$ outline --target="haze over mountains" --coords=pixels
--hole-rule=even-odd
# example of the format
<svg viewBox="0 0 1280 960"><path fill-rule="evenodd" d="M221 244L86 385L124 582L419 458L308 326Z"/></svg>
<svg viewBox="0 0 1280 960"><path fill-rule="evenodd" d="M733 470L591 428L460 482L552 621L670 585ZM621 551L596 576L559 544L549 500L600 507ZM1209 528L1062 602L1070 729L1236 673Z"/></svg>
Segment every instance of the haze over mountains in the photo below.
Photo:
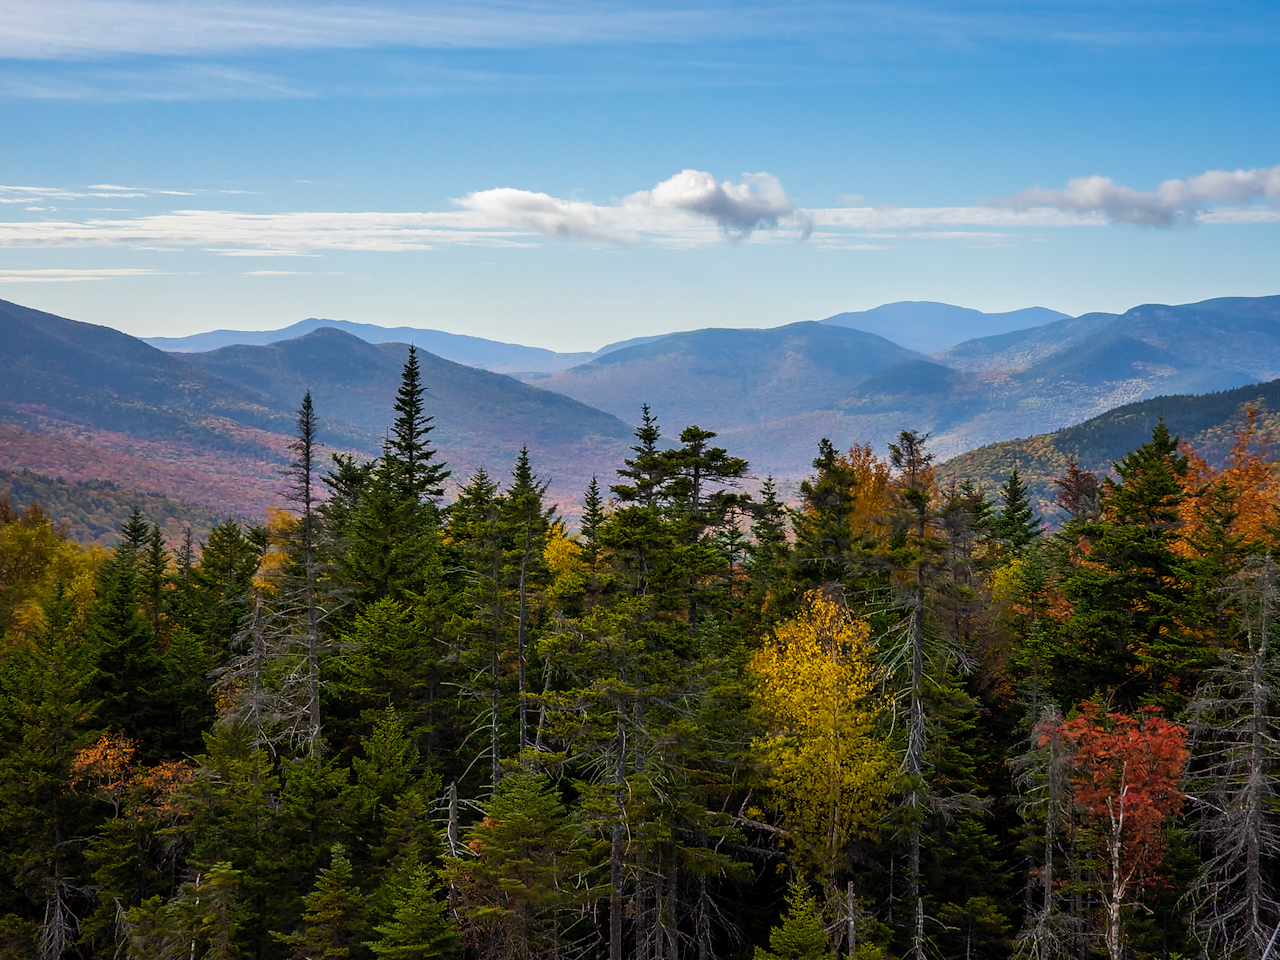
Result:
<svg viewBox="0 0 1280 960"><path fill-rule="evenodd" d="M929 333L937 343L969 322L1004 323L1019 315L1037 325L960 342L928 355L853 325L850 315L765 329L702 329L612 345L565 369L508 376L440 357L425 347L421 331L315 321L302 336L195 352L164 352L123 333L0 302L0 469L27 469L76 481L104 479L246 515L258 515L277 490L299 399L310 388L322 421L322 438L331 448L375 456L387 427L407 345L387 338L398 332L417 340L436 444L460 480L480 466L504 479L521 445L528 443L538 472L552 481L552 495L572 506L593 473L606 485L627 452L642 403L648 403L670 439L691 422L718 432L731 453L748 458L755 475L791 480L807 475L820 437L831 437L840 448L869 441L878 452L904 428L932 432L931 447L942 459L999 441L1056 431L1144 398L1225 390L1280 378L1280 297L1220 299L1179 306L1143 305L1122 313L1066 318L1038 308L994 317L935 304L913 304L948 325ZM536 349L456 337L487 362L524 366ZM890 319L901 304L863 313Z"/></svg>
<svg viewBox="0 0 1280 960"><path fill-rule="evenodd" d="M201 503L244 516L261 516L279 488L300 398L310 388L320 417L320 439L330 448L374 457L393 417L392 402L408 347L403 344L371 345L339 330L324 329L278 345L227 348L193 357L166 353L110 328L81 323L0 301L0 469L31 471L72 481L109 479L122 485ZM597 465L613 465L625 450L631 428L608 414L504 376L420 353L436 428L433 440L461 477L482 466L503 478L525 443L558 497L577 497Z"/></svg>
<svg viewBox="0 0 1280 960"><path fill-rule="evenodd" d="M500 373L531 375L553 373L593 360L613 351L662 339L662 335L635 338L607 344L593 352L560 352L419 327L388 327L342 320L309 318L279 329L254 331L223 329L176 338L162 337L144 338L144 342L169 352L192 353L212 350L231 345L265 345L299 337L323 327L334 327L373 344L392 342L410 343L446 359ZM838 314L820 322L875 333L911 350L934 351L975 338L1022 329L1066 318L1065 314L1039 306L1006 313L989 314L968 308L926 301L889 303L866 311Z"/></svg>
<svg viewBox="0 0 1280 960"><path fill-rule="evenodd" d="M949 304L927 301L906 301L886 304L864 311L843 313L824 319L823 323L848 327L879 335L909 349L931 353L965 341L1027 329L1057 320L1068 319L1068 315L1042 307L1032 307L1004 313L988 313Z"/></svg>
<svg viewBox="0 0 1280 960"><path fill-rule="evenodd" d="M297 338L319 329L337 329L372 344L395 343L412 344L439 357L493 372L512 374L556 372L583 363L621 347L652 340L658 337L642 337L607 345L594 352L566 353L424 328L402 327L387 328L372 324L340 320L310 318L277 330L261 331L219 330L177 338L157 337L143 338L145 343L168 352L187 353L203 352L234 345L267 345Z"/></svg>

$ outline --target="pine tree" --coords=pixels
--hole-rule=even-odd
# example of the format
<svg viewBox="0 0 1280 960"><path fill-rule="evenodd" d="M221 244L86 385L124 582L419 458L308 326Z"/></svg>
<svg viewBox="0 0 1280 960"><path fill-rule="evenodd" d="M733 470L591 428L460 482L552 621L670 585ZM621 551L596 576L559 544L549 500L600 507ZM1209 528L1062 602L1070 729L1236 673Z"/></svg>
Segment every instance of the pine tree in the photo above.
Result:
<svg viewBox="0 0 1280 960"><path fill-rule="evenodd" d="M1031 506L1027 487L1014 467L999 493L1000 506L991 524L991 535L994 540L1005 545L1017 557L1042 533L1042 521L1037 517Z"/></svg>
<svg viewBox="0 0 1280 960"><path fill-rule="evenodd" d="M305 617L307 698L306 725L301 738L313 755L319 750L321 733L320 660L321 651L320 626L323 615L318 594L318 543L320 532L315 479L315 460L318 424L309 391L306 391L297 418L297 436L289 446L295 457L287 471L291 484L287 497L297 506L299 513L295 533L303 577L301 600Z"/></svg>
<svg viewBox="0 0 1280 960"><path fill-rule="evenodd" d="M1077 528L1088 544L1087 563L1074 564L1065 586L1075 609L1070 624L1073 642L1058 665L1074 674L1075 686L1067 692L1072 701L1084 699L1099 690L1118 690L1118 706L1157 701L1179 707L1193 691L1192 673L1204 665L1206 655L1189 628L1190 565L1178 550L1179 509L1185 496L1180 480L1187 470L1187 460L1178 450L1178 441L1160 420L1150 440L1114 464L1119 480L1104 483L1102 516L1098 521Z"/></svg>
<svg viewBox="0 0 1280 960"><path fill-rule="evenodd" d="M145 756L152 760L171 745L162 741L159 728L166 721L161 700L164 670L150 626L140 613L139 559L126 538L98 571L96 597L88 615L85 631L87 654L96 668L89 695L100 702L97 713L100 722L113 731L125 733L142 744Z"/></svg>
<svg viewBox="0 0 1280 960"><path fill-rule="evenodd" d="M485 818L468 832L467 844L474 856L447 862L447 880L457 894L469 946L497 960L521 960L565 954L583 914L581 908L597 894L592 888L580 888L572 879L582 874L586 865L579 836L554 788L544 776L516 772L504 779L485 806Z"/></svg>
<svg viewBox="0 0 1280 960"><path fill-rule="evenodd" d="M356 587L356 601L366 602L390 596L400 600L425 593L439 577L439 516L436 503L450 474L428 443L432 418L424 414L422 398L424 391L415 347L410 347L395 405L396 417L380 459L368 468L341 462L332 480L335 490L354 487L351 506L335 505L334 521L344 522L349 542L343 553L348 575Z"/></svg>
<svg viewBox="0 0 1280 960"><path fill-rule="evenodd" d="M353 880L352 867L342 844L334 844L331 850L331 865L321 870L313 890L303 898L304 910L300 929L290 934L277 934L277 939L291 948L290 955L297 960L341 960L364 952L361 937L366 928L365 909L361 895Z"/></svg>
<svg viewBox="0 0 1280 960"><path fill-rule="evenodd" d="M581 532L584 545L586 559L590 570L595 570L600 558L599 532L605 518L604 506L597 477L593 475L584 496L581 524Z"/></svg>
<svg viewBox="0 0 1280 960"><path fill-rule="evenodd" d="M617 471L619 477L631 482L612 485L611 490L621 503L634 503L649 508L655 505L666 477L666 464L659 449L661 434L657 419L652 414L648 404L643 404L641 422L635 433L637 442L631 449L635 456L624 460L624 466Z"/></svg>
<svg viewBox="0 0 1280 960"><path fill-rule="evenodd" d="M508 582L515 581L517 629L516 645L517 671L518 749L522 751L530 744L528 721L528 697L527 684L529 635L533 627L538 596L551 580L544 554L555 519L555 507L545 507L544 500L547 484L535 475L530 464L528 448L522 447L512 473L512 480L502 501L500 514L507 544L504 572Z"/></svg>
<svg viewBox="0 0 1280 960"><path fill-rule="evenodd" d="M450 474L443 463L435 460L436 451L429 446L429 436L433 428L433 417L425 415L422 397L426 389L423 385L415 345L410 346L394 408L397 414L383 457L394 467L394 474L400 498L417 503L432 501L443 494L443 484Z"/></svg>
<svg viewBox="0 0 1280 960"><path fill-rule="evenodd" d="M755 947L754 960L824 960L828 955L828 940L817 903L801 883L793 882L789 888L787 898L787 911L780 925L774 927L770 933L770 950L766 951L759 947Z"/></svg>
<svg viewBox="0 0 1280 960"><path fill-rule="evenodd" d="M511 598L506 586L503 565L507 545L501 520L503 501L498 484L481 467L462 488L448 515L447 536L466 573L463 602L466 607L461 627L469 640L463 651L464 666L472 671L474 696L488 700L490 783L495 788L501 778L502 664L509 652L508 638Z"/></svg>
<svg viewBox="0 0 1280 960"><path fill-rule="evenodd" d="M460 938L449 922L447 914L448 903L441 897L441 884L426 866L420 864L415 867L396 897L391 918L373 928L381 937L368 945L378 960L430 960L458 955Z"/></svg>

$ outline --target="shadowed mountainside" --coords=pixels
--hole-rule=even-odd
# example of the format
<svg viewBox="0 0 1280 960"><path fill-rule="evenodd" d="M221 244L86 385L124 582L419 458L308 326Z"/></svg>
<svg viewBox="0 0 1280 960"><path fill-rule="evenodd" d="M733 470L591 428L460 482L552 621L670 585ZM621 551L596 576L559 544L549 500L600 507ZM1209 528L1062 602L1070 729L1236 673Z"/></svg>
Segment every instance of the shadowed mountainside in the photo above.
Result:
<svg viewBox="0 0 1280 960"><path fill-rule="evenodd" d="M320 418L320 439L330 448L374 456L394 416L392 406L407 348L404 344L371 345L332 328L269 347L238 347L201 356L168 354L110 328L81 323L0 301L0 447L0 469L25 470L78 482L105 480L142 491L159 491L227 513L259 518L279 489L301 395L311 388ZM522 444L529 444L536 468L561 499L576 501L592 473L613 471L626 448L631 428L607 414L504 376L454 363L420 352L429 411L437 417L433 442L460 478L483 465L496 477L505 478Z"/></svg>

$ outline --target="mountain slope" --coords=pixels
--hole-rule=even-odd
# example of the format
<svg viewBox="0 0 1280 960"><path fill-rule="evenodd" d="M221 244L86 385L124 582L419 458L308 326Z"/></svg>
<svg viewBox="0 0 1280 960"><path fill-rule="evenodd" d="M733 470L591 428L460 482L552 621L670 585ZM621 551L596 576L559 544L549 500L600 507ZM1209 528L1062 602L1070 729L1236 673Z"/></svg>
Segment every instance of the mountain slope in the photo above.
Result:
<svg viewBox="0 0 1280 960"><path fill-rule="evenodd" d="M184 529L189 527L195 540L204 540L213 526L223 517L200 505L178 501L162 495L145 493L122 487L108 480L70 482L26 471L0 470L0 500L7 500L19 512L37 502L54 523L64 529L70 538L79 542L113 546L119 541L120 529L136 507L147 520L160 526L167 541L173 546L182 542Z"/></svg>
<svg viewBox="0 0 1280 960"><path fill-rule="evenodd" d="M268 430L291 430L291 417L265 394L223 381L115 329L65 319L0 300L0 362L6 374L0 378L0 404L7 408L11 422L22 417L50 418L79 424L87 428L125 432L141 437L170 440L183 439L209 448L238 450L246 446L242 432L229 428L227 423Z"/></svg>
<svg viewBox="0 0 1280 960"><path fill-rule="evenodd" d="M310 318L277 330L267 331L218 330L179 338L154 337L144 339L147 343L165 351L183 353L205 352L233 345L265 345L298 338L321 328L338 329L371 344L395 342L415 345L423 350L453 361L500 373L555 372L587 361L595 355L589 352L564 353L431 329L408 327L389 328L371 324L340 320Z"/></svg>
<svg viewBox="0 0 1280 960"><path fill-rule="evenodd" d="M535 468L578 493L593 473L613 468L631 436L631 428L617 418L572 399L496 374L419 351L427 413L435 418L432 440L460 478L480 466L503 478L522 445L529 445ZM206 353L185 355L188 362L212 375L268 394L281 403L294 403L309 388L321 421L334 418L359 430L365 451L375 452L394 417L393 405L408 347L402 343L370 344L335 328L320 328L300 338L263 346L233 346Z"/></svg>
<svg viewBox="0 0 1280 960"><path fill-rule="evenodd" d="M985 313L973 309L929 301L907 301L887 304L865 311L842 313L820 321L825 324L854 328L881 336L907 348L927 353L941 350L964 341L1035 327L1067 318L1065 314L1042 307L1034 307L1003 313Z"/></svg>
<svg viewBox="0 0 1280 960"><path fill-rule="evenodd" d="M648 403L671 428L695 423L717 431L767 422L826 407L880 369L920 356L876 335L812 322L803 322L770 329L707 329L665 336L658 340L613 351L586 364L538 381L540 385L632 421L643 403Z"/></svg>
<svg viewBox="0 0 1280 960"><path fill-rule="evenodd" d="M133 489L155 491L245 517L260 517L279 489L300 398L312 388L321 416L320 439L330 448L375 456L394 415L393 402L407 348L404 344L371 345L338 330L323 329L301 339L266 347L235 347L209 355L170 355L119 332L0 302L0 457L0 469L27 470L72 481L108 480ZM460 478L482 465L504 479L522 444L528 442L538 471L552 481L555 495L576 500L592 474L612 472L626 447L631 428L607 414L515 380L419 352L437 426L434 442Z"/></svg>
<svg viewBox="0 0 1280 960"><path fill-rule="evenodd" d="M1055 491L1053 480L1063 475L1070 459L1074 458L1082 468L1099 472L1110 471L1112 463L1149 439L1158 420L1163 417L1171 432L1192 444L1210 462L1218 462L1230 448L1232 430L1244 425L1248 406L1258 406L1260 432L1280 435L1280 379L1201 396L1163 396L1123 405L1081 423L1050 433L995 443L962 453L941 465L938 475L943 482L968 478L984 483L990 488L1003 481L1015 464L1045 509L1051 504Z"/></svg>

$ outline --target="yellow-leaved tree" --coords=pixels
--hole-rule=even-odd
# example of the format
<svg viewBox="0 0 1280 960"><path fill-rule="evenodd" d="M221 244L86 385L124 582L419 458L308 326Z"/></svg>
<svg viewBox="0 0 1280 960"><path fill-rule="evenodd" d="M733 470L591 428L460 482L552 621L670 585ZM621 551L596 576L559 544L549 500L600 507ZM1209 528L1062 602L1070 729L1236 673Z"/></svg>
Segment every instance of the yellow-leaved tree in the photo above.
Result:
<svg viewBox="0 0 1280 960"><path fill-rule="evenodd" d="M869 833L885 811L899 763L877 728L888 701L877 689L873 646L868 625L852 617L843 603L817 590L806 593L799 615L781 625L752 659L755 703L768 732L754 741L755 752L764 765L771 798L800 868L833 889L850 838Z"/></svg>

